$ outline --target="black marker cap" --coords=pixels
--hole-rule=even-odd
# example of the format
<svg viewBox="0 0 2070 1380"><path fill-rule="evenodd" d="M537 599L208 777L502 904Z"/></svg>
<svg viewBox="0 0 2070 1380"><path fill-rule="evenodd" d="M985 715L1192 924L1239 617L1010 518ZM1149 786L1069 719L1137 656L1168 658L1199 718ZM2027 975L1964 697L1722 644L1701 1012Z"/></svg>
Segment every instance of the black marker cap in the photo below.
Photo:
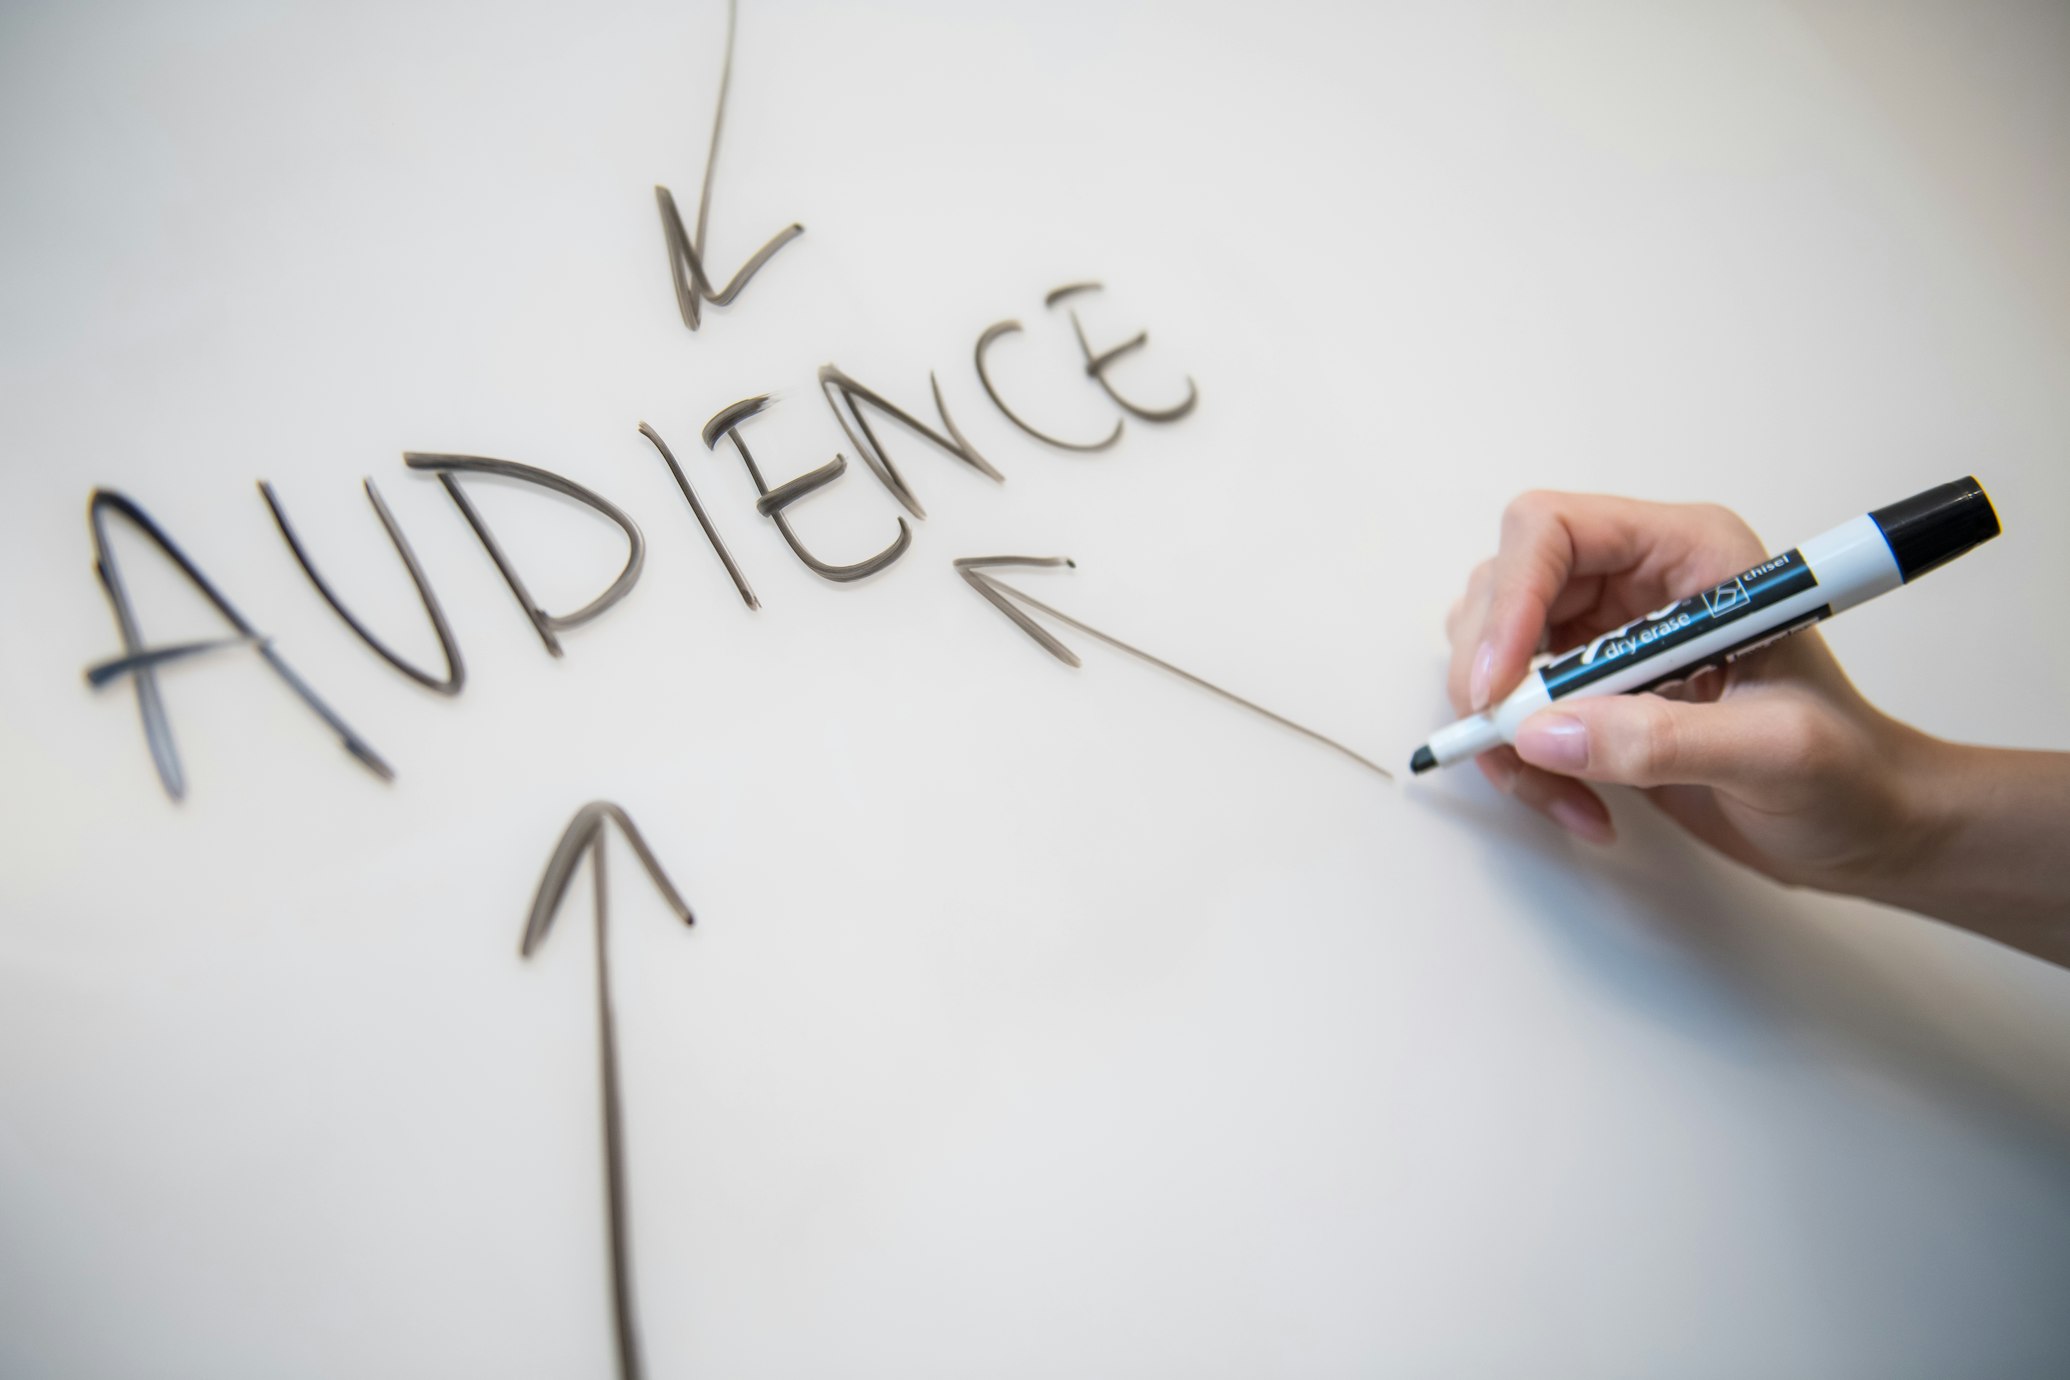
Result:
<svg viewBox="0 0 2070 1380"><path fill-rule="evenodd" d="M1906 583L2000 534L2001 528L1990 500L1974 476L1938 486L1868 514L1883 533Z"/></svg>

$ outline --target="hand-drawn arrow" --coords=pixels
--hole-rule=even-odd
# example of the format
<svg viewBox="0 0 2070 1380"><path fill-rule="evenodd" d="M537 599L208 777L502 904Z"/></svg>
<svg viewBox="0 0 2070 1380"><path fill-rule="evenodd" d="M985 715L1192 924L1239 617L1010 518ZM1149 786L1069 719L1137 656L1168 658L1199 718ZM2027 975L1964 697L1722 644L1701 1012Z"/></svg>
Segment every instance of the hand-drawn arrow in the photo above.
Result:
<svg viewBox="0 0 2070 1380"><path fill-rule="evenodd" d="M601 1070L601 1115L606 1167L606 1203L618 1371L623 1380L639 1380L643 1373L635 1318L623 1148L622 1114L607 953L607 897L604 824L615 822L665 901L687 926L695 921L627 813L614 803L598 801L583 806L571 820L549 860L533 900L520 947L520 956L527 959L544 939L583 855L587 852L592 871L599 1049Z"/></svg>
<svg viewBox="0 0 2070 1380"><path fill-rule="evenodd" d="M694 332L700 327L702 302L723 306L730 304L748 282L784 245L803 233L803 225L795 223L780 231L751 256L723 288L714 287L704 264L707 226L728 90L737 16L737 0L729 0L725 51L709 149L698 205L694 235L686 231L670 189L659 185L654 188L668 250L672 280L684 324Z"/></svg>
<svg viewBox="0 0 2070 1380"><path fill-rule="evenodd" d="M1080 621L983 572L991 567L1076 567L1068 557L989 556L956 559L953 563L961 578L1052 655L1073 668L1081 666L1080 658L1013 603L1015 599L1067 626L1313 740L1391 781L1392 773L1339 742Z"/></svg>

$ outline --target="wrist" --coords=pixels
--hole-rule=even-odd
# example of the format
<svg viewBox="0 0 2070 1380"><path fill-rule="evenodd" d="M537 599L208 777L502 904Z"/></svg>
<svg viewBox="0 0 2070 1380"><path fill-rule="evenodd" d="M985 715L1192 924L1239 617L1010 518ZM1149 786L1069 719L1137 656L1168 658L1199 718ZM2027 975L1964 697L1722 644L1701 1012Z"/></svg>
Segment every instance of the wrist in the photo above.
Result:
<svg viewBox="0 0 2070 1380"><path fill-rule="evenodd" d="M1894 787L1895 809L1880 863L1855 892L1865 898L1918 910L1929 909L1929 899L1943 893L1954 872L1963 820L1973 814L1972 800L1979 768L1977 748L1940 739L1893 721L1893 740L1885 751Z"/></svg>
<svg viewBox="0 0 2070 1380"><path fill-rule="evenodd" d="M2064 846L2064 824L2070 821L2070 754L1998 749L1944 742L1906 729L1917 741L1891 760L1903 783L1902 824L1894 829L1886 864L1857 894L1928 915L2070 967L2070 849Z"/></svg>

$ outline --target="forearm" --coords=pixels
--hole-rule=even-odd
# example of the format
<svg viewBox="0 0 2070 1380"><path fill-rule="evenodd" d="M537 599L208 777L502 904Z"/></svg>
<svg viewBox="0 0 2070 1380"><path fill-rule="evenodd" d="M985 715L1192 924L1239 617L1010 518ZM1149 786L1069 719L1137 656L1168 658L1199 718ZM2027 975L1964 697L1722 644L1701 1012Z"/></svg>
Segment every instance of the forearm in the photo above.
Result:
<svg viewBox="0 0 2070 1380"><path fill-rule="evenodd" d="M1935 742L1914 777L1914 807L1920 826L1906 858L1861 889L1865 896L1936 917L2055 963L2070 967L2070 753L2002 750Z"/></svg>

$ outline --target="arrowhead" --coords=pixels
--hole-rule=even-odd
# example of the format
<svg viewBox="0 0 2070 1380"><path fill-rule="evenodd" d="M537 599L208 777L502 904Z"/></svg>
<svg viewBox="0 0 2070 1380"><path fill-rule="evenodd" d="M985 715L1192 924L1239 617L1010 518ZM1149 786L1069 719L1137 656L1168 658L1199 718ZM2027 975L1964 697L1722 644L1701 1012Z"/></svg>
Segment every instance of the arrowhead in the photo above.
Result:
<svg viewBox="0 0 2070 1380"><path fill-rule="evenodd" d="M521 956L528 957L546 936L584 851L596 846L600 859L604 824L615 822L665 901L686 925L695 923L692 914L654 856L636 826L622 808L608 801L594 801L581 808L566 827L547 865L532 902L520 948Z"/></svg>
<svg viewBox="0 0 2070 1380"><path fill-rule="evenodd" d="M993 556L956 559L953 563L961 578L1043 648L1065 664L1075 668L1083 665L1079 657L1014 604L1008 596L1017 592L982 573L985 568L1010 567L1076 567L1069 558L1048 557Z"/></svg>
<svg viewBox="0 0 2070 1380"><path fill-rule="evenodd" d="M953 564L962 578L1042 647L1071 667L1080 667L1081 660L1022 609L1021 603L1122 653L1205 690L1252 713L1280 725L1333 750L1390 781L1392 773L1339 742L1090 625L984 573L998 567L1076 567L1067 557L992 556L957 559Z"/></svg>

